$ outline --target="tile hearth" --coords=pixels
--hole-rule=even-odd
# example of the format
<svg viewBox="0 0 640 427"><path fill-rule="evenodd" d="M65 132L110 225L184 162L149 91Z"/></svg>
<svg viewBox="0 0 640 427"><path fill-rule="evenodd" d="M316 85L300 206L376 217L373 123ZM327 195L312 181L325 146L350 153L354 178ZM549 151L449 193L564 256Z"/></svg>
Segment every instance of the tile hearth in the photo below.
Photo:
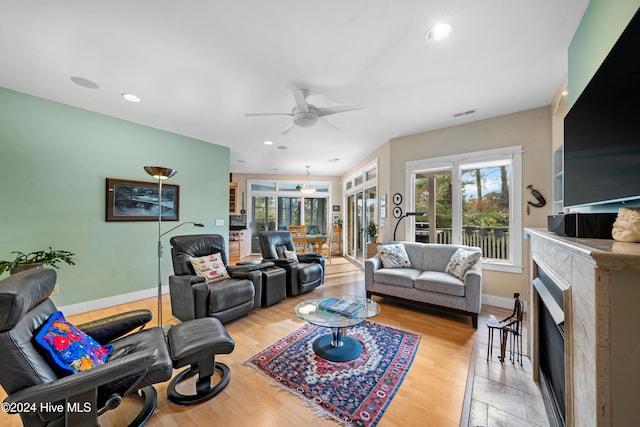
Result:
<svg viewBox="0 0 640 427"><path fill-rule="evenodd" d="M530 359L523 355L523 365L508 361L502 365L497 358L499 351L499 339L495 336L493 354L491 359L487 361L488 332L486 324L489 314L494 314L498 318L503 318L510 314L507 310L485 306L479 316L477 337L476 342L477 347L469 421L467 427L486 427L517 426L546 427L550 425L547 417L540 390L532 379L532 369ZM526 351L526 317L525 313L523 351Z"/></svg>

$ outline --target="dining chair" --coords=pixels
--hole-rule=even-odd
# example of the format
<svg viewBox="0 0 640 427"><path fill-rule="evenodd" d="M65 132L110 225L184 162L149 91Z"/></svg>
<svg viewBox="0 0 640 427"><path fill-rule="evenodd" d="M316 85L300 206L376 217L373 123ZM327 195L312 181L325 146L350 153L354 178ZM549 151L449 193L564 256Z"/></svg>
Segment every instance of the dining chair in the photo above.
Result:
<svg viewBox="0 0 640 427"><path fill-rule="evenodd" d="M304 225L289 225L288 230L291 235L295 250L296 254L302 254L306 253L307 241L307 227Z"/></svg>

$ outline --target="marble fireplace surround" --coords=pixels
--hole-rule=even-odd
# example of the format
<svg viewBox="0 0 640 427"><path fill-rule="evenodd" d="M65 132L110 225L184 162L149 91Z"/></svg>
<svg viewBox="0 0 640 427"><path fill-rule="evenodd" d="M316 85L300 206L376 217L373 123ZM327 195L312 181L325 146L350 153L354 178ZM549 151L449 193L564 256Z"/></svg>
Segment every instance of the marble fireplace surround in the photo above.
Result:
<svg viewBox="0 0 640 427"><path fill-rule="evenodd" d="M594 426L635 425L638 418L638 404L637 399L640 394L640 243L622 243L611 240L562 237L542 229L524 229L529 239L530 284L536 276L539 265L563 291L565 318L565 350L566 418L567 426ZM538 383L538 328L536 315L538 308L538 294L531 284L529 297L531 301L528 352L532 359L534 380Z"/></svg>

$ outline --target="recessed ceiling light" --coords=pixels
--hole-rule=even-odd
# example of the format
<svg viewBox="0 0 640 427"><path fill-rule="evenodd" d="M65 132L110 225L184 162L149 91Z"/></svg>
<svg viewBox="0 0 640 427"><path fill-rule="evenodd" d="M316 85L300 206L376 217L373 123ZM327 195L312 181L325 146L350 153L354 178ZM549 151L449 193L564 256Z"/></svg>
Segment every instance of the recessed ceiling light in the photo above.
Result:
<svg viewBox="0 0 640 427"><path fill-rule="evenodd" d="M277 171L280 169L276 168L272 168L271 171Z"/></svg>
<svg viewBox="0 0 640 427"><path fill-rule="evenodd" d="M338 158L331 158L333 159L329 159L328 162L331 163L335 163L340 161L340 159Z"/></svg>
<svg viewBox="0 0 640 427"><path fill-rule="evenodd" d="M273 142L268 140L267 140L263 142L265 143L263 144L268 145L273 145Z"/></svg>
<svg viewBox="0 0 640 427"><path fill-rule="evenodd" d="M289 148L286 146L282 146L283 145L276 147L280 150L286 150Z"/></svg>
<svg viewBox="0 0 640 427"><path fill-rule="evenodd" d="M246 163L246 161L244 160L238 160L237 163Z"/></svg>
<svg viewBox="0 0 640 427"><path fill-rule="evenodd" d="M122 96L125 100L136 103L141 102L141 98L133 94L129 93L123 93Z"/></svg>
<svg viewBox="0 0 640 427"><path fill-rule="evenodd" d="M435 42L440 41L447 37L451 33L452 29L451 25L447 23L438 23L427 31L425 35L425 39L430 42Z"/></svg>
<svg viewBox="0 0 640 427"><path fill-rule="evenodd" d="M77 76L73 76L69 78L71 81L80 86L91 89L98 89L100 86L96 83L88 79L81 77Z"/></svg>

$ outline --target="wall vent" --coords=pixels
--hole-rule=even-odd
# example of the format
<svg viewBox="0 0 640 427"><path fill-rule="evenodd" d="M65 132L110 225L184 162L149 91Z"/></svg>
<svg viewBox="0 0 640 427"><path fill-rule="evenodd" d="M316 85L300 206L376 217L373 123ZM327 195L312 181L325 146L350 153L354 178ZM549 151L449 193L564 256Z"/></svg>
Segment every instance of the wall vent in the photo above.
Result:
<svg viewBox="0 0 640 427"><path fill-rule="evenodd" d="M477 111L476 109L472 109L472 110L463 111L463 112L454 113L453 116L455 118L461 117L476 113Z"/></svg>

